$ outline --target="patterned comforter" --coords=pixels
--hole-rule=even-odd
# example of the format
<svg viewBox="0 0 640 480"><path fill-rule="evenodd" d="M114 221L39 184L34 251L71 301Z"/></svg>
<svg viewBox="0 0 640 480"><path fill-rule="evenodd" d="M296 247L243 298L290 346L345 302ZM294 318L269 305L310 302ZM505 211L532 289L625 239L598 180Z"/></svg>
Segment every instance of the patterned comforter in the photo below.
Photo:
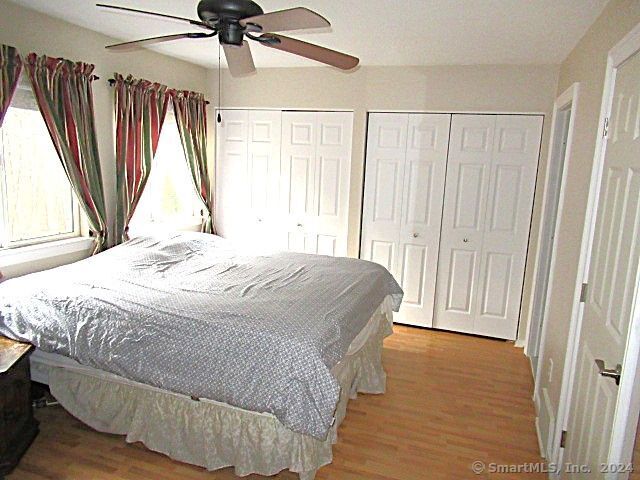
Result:
<svg viewBox="0 0 640 480"><path fill-rule="evenodd" d="M344 357L350 345L385 298L391 295L397 312L403 292L388 271L379 265L361 260L288 253L258 256L243 256L222 238L203 234L178 234L162 238L141 237L80 262L0 283L0 334L33 344L44 351L69 356L79 363L173 392L224 402L247 410L272 413L289 429L321 439L326 438L339 396L339 385L330 370Z"/></svg>

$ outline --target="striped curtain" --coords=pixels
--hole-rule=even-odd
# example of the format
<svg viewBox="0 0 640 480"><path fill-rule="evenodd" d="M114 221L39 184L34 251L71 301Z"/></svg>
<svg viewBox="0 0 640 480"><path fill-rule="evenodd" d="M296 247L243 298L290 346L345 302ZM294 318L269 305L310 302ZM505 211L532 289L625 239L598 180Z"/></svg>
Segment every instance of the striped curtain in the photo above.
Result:
<svg viewBox="0 0 640 480"><path fill-rule="evenodd" d="M27 56L26 67L37 102L61 162L81 207L85 213L95 242L94 255L106 247L107 235L105 202L96 134L92 87L94 66L80 62L75 63L64 59L41 56L32 53Z"/></svg>
<svg viewBox="0 0 640 480"><path fill-rule="evenodd" d="M122 75L115 73L116 174L116 222L115 243L119 244L129 239L128 234L129 224L137 206L149 176L153 158L155 154L172 91L165 86L129 76L125 79Z"/></svg>
<svg viewBox="0 0 640 480"><path fill-rule="evenodd" d="M7 111L16 88L22 67L22 62L17 50L13 47L6 45L0 44L0 127Z"/></svg>
<svg viewBox="0 0 640 480"><path fill-rule="evenodd" d="M207 145L207 128L206 101L203 94L184 91L173 94L173 106L182 144L197 192L207 209L208 215L203 221L202 232L207 233L215 233L213 218L214 206L214 198L211 183L206 149Z"/></svg>

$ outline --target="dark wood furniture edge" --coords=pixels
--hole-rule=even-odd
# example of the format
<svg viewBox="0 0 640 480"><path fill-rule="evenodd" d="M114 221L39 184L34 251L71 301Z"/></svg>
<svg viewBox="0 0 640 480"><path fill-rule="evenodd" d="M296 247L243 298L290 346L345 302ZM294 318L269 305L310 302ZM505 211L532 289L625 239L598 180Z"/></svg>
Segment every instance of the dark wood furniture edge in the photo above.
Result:
<svg viewBox="0 0 640 480"><path fill-rule="evenodd" d="M2 379L3 389L7 387L6 383L20 381L27 384L28 394L23 397L27 408L28 415L23 418L24 423L17 434L9 439L10 444L4 443L0 457L0 479L9 474L16 466L39 432L38 422L33 415L30 381L29 355L33 349L32 345L15 341L0 335L0 375ZM6 417L2 425L3 435L5 430ZM3 416L5 411L0 411Z"/></svg>
<svg viewBox="0 0 640 480"><path fill-rule="evenodd" d="M0 463L0 479L12 472L19 462L21 458L33 441L39 432L38 421L32 417L30 422L23 431L23 435L19 439L19 441L10 452L9 458L8 456L5 462Z"/></svg>
<svg viewBox="0 0 640 480"><path fill-rule="evenodd" d="M24 343L16 341L0 335L0 374L7 372L11 367L23 357L26 353L30 352L33 347L31 344Z"/></svg>

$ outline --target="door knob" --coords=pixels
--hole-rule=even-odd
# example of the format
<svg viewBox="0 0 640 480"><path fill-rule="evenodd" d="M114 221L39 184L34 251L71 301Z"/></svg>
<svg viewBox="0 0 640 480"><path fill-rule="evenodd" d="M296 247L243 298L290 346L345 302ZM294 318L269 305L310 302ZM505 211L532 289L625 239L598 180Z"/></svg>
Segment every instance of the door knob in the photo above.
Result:
<svg viewBox="0 0 640 480"><path fill-rule="evenodd" d="M298 223L297 226L297 227L301 227L304 225L302 223Z"/></svg>
<svg viewBox="0 0 640 480"><path fill-rule="evenodd" d="M596 358L595 362L598 368L599 373L601 376L614 379L617 385L621 384L620 383L622 366L618 363L615 369L606 369L604 361Z"/></svg>
<svg viewBox="0 0 640 480"><path fill-rule="evenodd" d="M465 243L469 243L469 239L468 238L464 238L463 241Z"/></svg>
<svg viewBox="0 0 640 480"><path fill-rule="evenodd" d="M413 233L413 238L418 238L419 236L419 234L417 233Z"/></svg>

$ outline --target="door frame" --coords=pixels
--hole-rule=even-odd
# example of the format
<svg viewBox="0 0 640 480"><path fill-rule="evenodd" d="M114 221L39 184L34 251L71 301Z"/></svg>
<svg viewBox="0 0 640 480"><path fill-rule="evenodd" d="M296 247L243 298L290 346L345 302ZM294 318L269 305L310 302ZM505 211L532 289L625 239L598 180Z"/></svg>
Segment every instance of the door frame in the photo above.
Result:
<svg viewBox="0 0 640 480"><path fill-rule="evenodd" d="M580 84L575 82L555 100L552 113L551 134L548 150L548 157L542 206L542 216L537 241L538 250L534 266L533 275L534 281L532 301L529 307L527 329L524 341L524 352L528 357L536 347L533 343L533 335L534 327L538 329L537 346L539 359L544 352L544 340L546 331L544 319L548 317L548 298L553 286L553 273L555 265L559 226L563 211L568 167L571 157ZM551 200L549 191L551 183L560 177L560 183L557 203L555 207L556 219L551 232L545 232L544 226L547 222L547 209ZM568 111L570 116L563 158L561 160L558 142L563 139L563 126L560 121L560 113ZM544 233L551 233L554 237L549 250L545 251L542 247L543 243L550 241ZM546 278L538 278L542 268L549 261L549 270ZM540 363L534 372L535 385L539 385ZM545 291L545 303L540 298L535 302L537 291ZM537 305L540 315L535 316L535 309ZM556 168L562 160L562 169Z"/></svg>
<svg viewBox="0 0 640 480"><path fill-rule="evenodd" d="M580 256L565 361L556 427L553 439L550 462L561 464L563 460L564 449L559 446L563 430L567 431L576 371L578 344L582 327L584 305L580 301L583 283L588 282L589 270L589 261L593 247L596 218L607 140L603 130L611 112L617 69L629 58L640 51L640 24L638 24L618 43L608 53L607 63L598 128L585 222L582 239ZM633 442L635 438L640 412L640 373L638 369L640 357L640 278L637 278L625 355L623 361L623 367L614 418L608 462L612 464L627 464L631 462L633 451ZM605 478L628 478L628 473L610 474Z"/></svg>

